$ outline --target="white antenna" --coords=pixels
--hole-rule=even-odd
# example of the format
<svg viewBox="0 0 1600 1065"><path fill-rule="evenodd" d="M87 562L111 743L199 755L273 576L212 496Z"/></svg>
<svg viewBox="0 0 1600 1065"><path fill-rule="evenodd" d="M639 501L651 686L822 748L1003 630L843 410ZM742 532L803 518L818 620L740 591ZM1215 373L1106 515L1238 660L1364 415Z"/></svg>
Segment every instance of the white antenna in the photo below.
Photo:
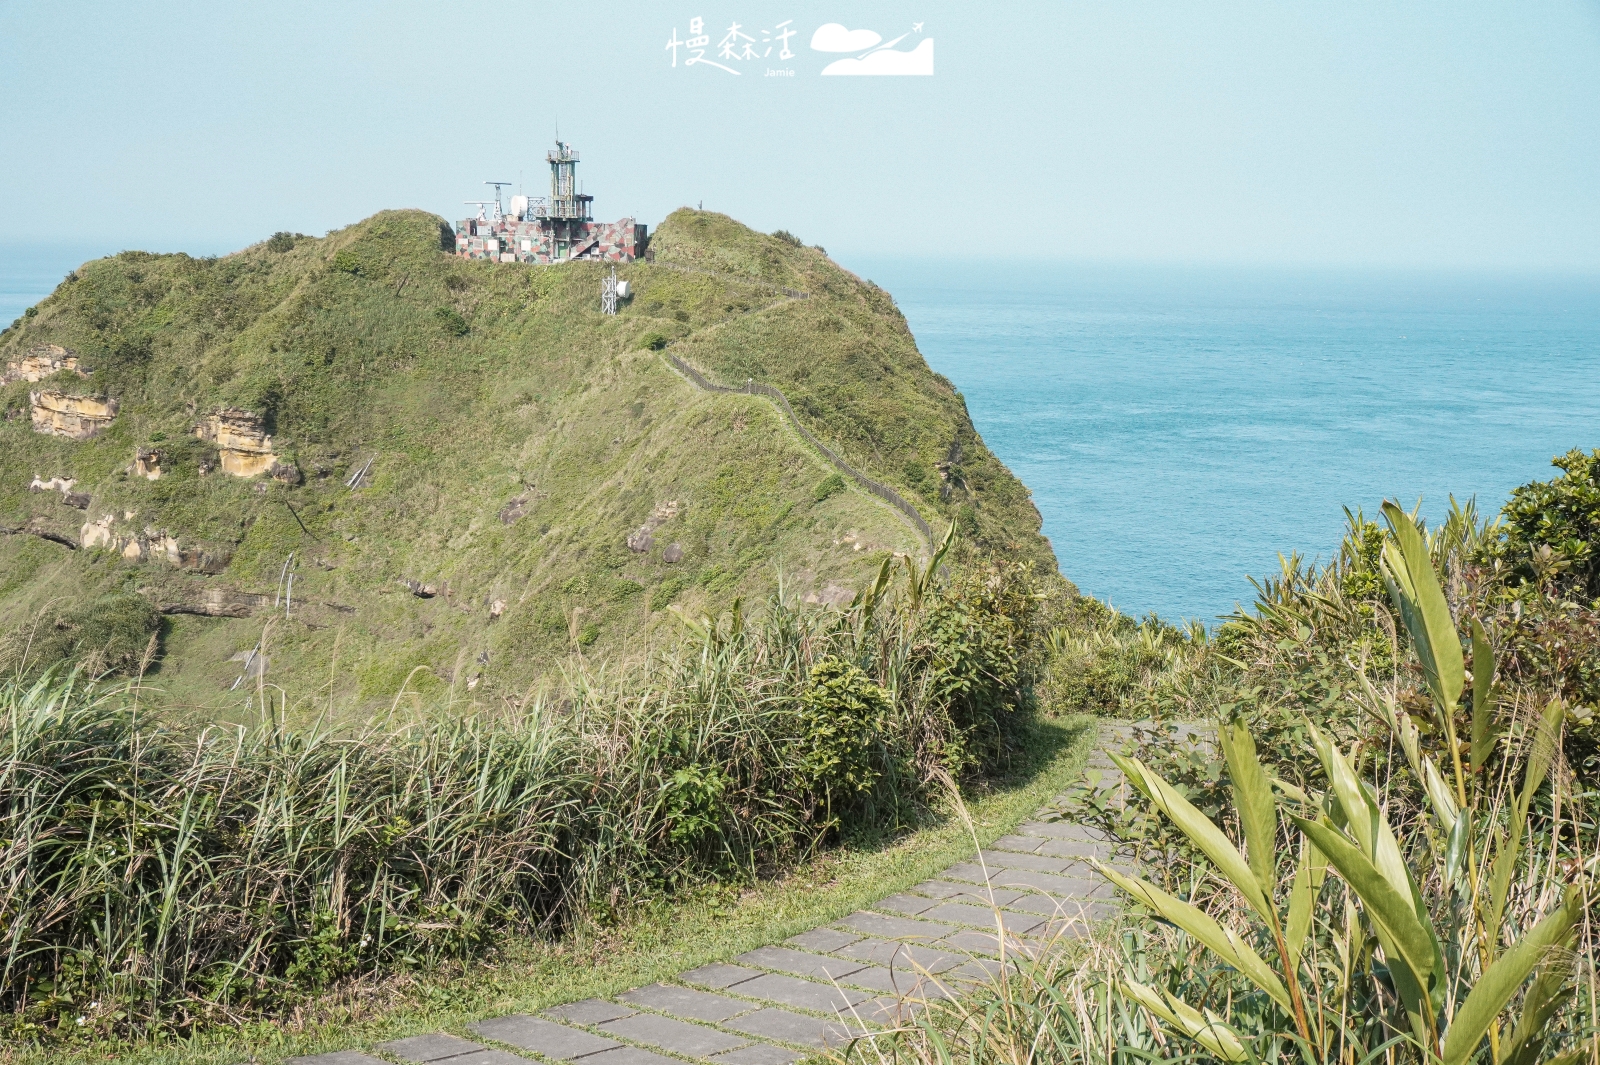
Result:
<svg viewBox="0 0 1600 1065"><path fill-rule="evenodd" d="M602 313L606 315L615 315L617 311L618 289L618 281L614 265L609 275L603 278L601 291L602 301Z"/></svg>
<svg viewBox="0 0 1600 1065"><path fill-rule="evenodd" d="M512 183L508 181L486 181L483 183L491 185L495 188L495 196L494 205L495 209L494 218L497 222L503 217L501 187L509 187Z"/></svg>

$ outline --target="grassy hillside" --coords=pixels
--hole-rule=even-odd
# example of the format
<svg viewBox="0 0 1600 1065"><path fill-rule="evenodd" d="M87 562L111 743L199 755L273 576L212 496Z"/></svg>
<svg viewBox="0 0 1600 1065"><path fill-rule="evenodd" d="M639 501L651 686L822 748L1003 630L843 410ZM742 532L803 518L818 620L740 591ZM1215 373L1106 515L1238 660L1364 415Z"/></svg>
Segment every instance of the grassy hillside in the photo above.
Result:
<svg viewBox="0 0 1600 1065"><path fill-rule="evenodd" d="M671 605L692 613L769 591L781 576L796 598L835 598L861 583L885 550L922 550L908 523L877 499L829 480L831 470L763 398L700 393L650 348L664 342L718 380L759 379L783 388L810 430L914 502L936 528L956 520L975 549L998 549L1055 567L1025 489L984 449L951 385L927 369L890 297L835 266L821 252L755 233L722 216L684 210L669 217L654 238L659 263L621 266L635 293L613 319L599 314L600 265L526 266L460 261L442 250L448 228L425 212L386 212L323 238L278 239L217 260L127 253L86 264L0 338L0 363L52 342L74 351L93 373L0 388L0 584L0 666L69 654L128 671L149 655L156 682L176 701L225 708L255 684L228 693L251 649L263 644L268 683L345 706L390 701L404 684L425 695L519 696L571 654L615 661L677 636ZM300 482L201 473L217 453L192 433L198 420L224 406L257 413ZM80 442L33 432L28 392L44 387L116 397L121 410L103 434ZM174 544L182 563L65 546L98 522L112 539ZM158 449L164 476L152 482L129 472L138 449ZM90 502L28 487L35 478L69 477ZM272 608L286 562L294 576L292 613ZM654 524L648 550L630 550L629 535ZM353 491L344 482L370 460L369 476ZM810 292L805 301L783 297L772 284ZM203 616L221 607L242 617Z"/></svg>

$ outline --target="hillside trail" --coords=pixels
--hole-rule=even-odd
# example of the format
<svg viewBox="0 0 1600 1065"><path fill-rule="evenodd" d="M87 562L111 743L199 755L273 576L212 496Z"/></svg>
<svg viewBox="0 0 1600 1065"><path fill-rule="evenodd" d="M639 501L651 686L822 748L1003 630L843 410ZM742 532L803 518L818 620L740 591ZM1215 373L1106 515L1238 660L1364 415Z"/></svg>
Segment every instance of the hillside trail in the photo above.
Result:
<svg viewBox="0 0 1600 1065"><path fill-rule="evenodd" d="M785 426L799 437L802 446L817 453L825 465L857 484L870 496L893 512L898 520L910 526L929 553L936 549L936 534L917 508L890 487L854 467L806 428L795 414L785 394L774 386L749 379L744 386L723 386L711 382L704 373L686 359L668 349L700 340L733 322L757 315L796 300L811 298L808 293L785 290L786 294L759 307L749 308L666 344L662 351L670 369L694 388L709 393L760 395L772 404Z"/></svg>
<svg viewBox="0 0 1600 1065"><path fill-rule="evenodd" d="M1092 827L1059 819L1060 795L1006 836L910 890L883 897L871 906L777 943L680 973L669 981L551 1007L538 1013L492 1017L466 1025L467 1036L439 1031L380 1044L375 1055L355 1049L291 1059L289 1065L435 1065L528 1065L533 1061L587 1065L682 1065L687 1061L725 1065L789 1065L898 1024L934 1000L951 998L994 975L1009 957L1035 955L1059 939L1087 935L1093 923L1120 912L1111 888L1087 863L1093 858L1127 871L1133 868L1132 858ZM1092 785L1114 801L1126 801L1129 785L1106 752L1133 749L1134 725L1107 722L1087 765L1100 773ZM1174 725L1179 734L1206 737L1192 726Z"/></svg>

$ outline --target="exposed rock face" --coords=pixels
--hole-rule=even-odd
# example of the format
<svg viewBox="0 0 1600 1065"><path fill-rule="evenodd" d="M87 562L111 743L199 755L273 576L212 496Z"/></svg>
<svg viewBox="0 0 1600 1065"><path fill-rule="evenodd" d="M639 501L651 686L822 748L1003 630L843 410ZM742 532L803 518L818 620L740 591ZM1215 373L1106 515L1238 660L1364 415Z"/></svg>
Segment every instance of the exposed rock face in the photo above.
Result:
<svg viewBox="0 0 1600 1065"><path fill-rule="evenodd" d="M654 544L653 535L654 531L678 514L681 506L676 499L658 504L648 519L636 530L626 538L626 544L629 550L638 553L648 552Z"/></svg>
<svg viewBox="0 0 1600 1065"><path fill-rule="evenodd" d="M80 544L83 549L102 548L113 551L130 561L159 558L178 568L209 574L219 574L226 569L229 559L194 547L185 548L169 533L147 527L140 532L121 532L115 529L115 515L107 514L94 521L85 523L80 530Z"/></svg>
<svg viewBox="0 0 1600 1065"><path fill-rule="evenodd" d="M662 553L662 561L668 564L676 564L682 561L684 554L681 544L674 543L667 546Z"/></svg>
<svg viewBox="0 0 1600 1065"><path fill-rule="evenodd" d="M20 380L37 382L64 371L72 372L81 377L87 377L88 373L80 367L76 355L59 345L47 344L31 349L17 360L8 362L0 384Z"/></svg>
<svg viewBox="0 0 1600 1065"><path fill-rule="evenodd" d="M202 589L197 596L183 601L162 606L161 611L165 614L187 614L214 617L248 617L257 610L271 607L271 597L219 587ZM242 659L241 654L234 659Z"/></svg>
<svg viewBox="0 0 1600 1065"><path fill-rule="evenodd" d="M36 475L29 486L29 491L59 491L64 495L70 492L77 483L76 479L53 477L47 480L42 479Z"/></svg>
<svg viewBox="0 0 1600 1065"><path fill-rule="evenodd" d="M159 479L164 471L161 466L162 456L159 450L148 448L136 448L133 470L134 475L153 481Z"/></svg>
<svg viewBox="0 0 1600 1065"><path fill-rule="evenodd" d="M222 472L241 477L252 477L271 472L279 464L270 435L266 434L260 416L240 408L224 408L205 417L195 428L195 436L218 447Z"/></svg>
<svg viewBox="0 0 1600 1065"><path fill-rule="evenodd" d="M116 416L119 404L116 399L103 396L70 395L54 388L30 393L32 408L32 425L35 431L79 440L90 438L106 428Z"/></svg>

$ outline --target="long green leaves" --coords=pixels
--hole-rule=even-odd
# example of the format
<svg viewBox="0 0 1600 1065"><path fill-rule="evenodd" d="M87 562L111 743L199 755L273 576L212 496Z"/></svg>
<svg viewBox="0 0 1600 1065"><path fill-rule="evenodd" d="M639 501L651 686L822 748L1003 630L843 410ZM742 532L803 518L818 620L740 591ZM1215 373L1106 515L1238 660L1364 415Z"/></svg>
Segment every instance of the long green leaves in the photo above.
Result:
<svg viewBox="0 0 1600 1065"><path fill-rule="evenodd" d="M1384 546L1382 556L1384 574L1392 598L1406 628L1412 637L1429 686L1437 705L1449 713L1459 700L1464 683L1464 666L1459 637L1433 566L1426 540L1415 522L1394 503L1386 501L1381 508L1392 537Z"/></svg>

